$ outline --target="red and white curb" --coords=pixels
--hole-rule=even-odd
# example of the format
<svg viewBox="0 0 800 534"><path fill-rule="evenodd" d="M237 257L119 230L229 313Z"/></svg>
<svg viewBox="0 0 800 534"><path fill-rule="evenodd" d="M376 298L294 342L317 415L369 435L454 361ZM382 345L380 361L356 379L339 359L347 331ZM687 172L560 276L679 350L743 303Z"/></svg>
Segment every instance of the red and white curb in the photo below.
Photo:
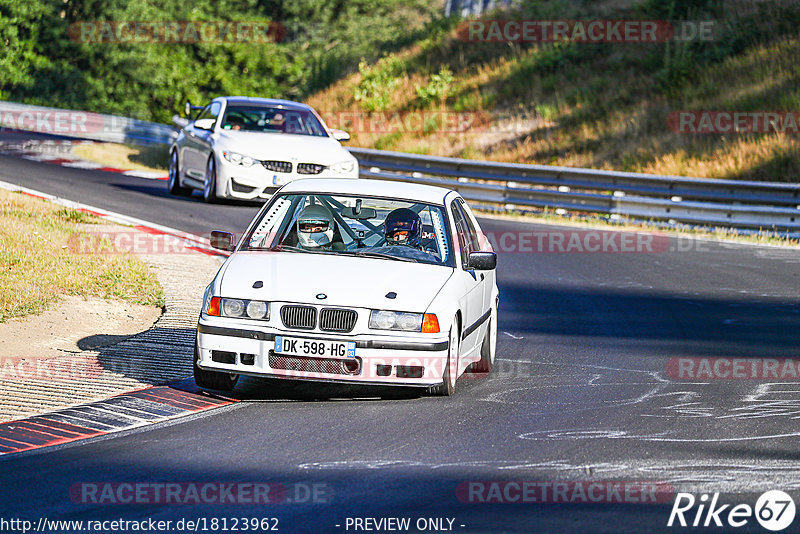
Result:
<svg viewBox="0 0 800 534"><path fill-rule="evenodd" d="M33 161L67 167L116 173L138 178L158 180L167 180L168 176L159 171L125 170L78 158L70 153L71 147L77 144L95 143L91 141L43 141L41 142L24 142L20 144L14 144L0 146L0 152Z"/></svg>
<svg viewBox="0 0 800 534"><path fill-rule="evenodd" d="M156 386L137 391L122 394L96 402L75 406L20 420L0 424L0 456L64 444L153 424L233 404L237 400L214 397L201 391L190 378L169 386Z"/></svg>
<svg viewBox="0 0 800 534"><path fill-rule="evenodd" d="M133 227L138 230L157 235L169 236L179 241L188 249L209 255L227 257L230 253L212 248L209 239L175 229L96 207L91 206L7 182L0 181L0 189L19 192L35 198L46 200L66 207L88 213L102 218L110 222Z"/></svg>
<svg viewBox="0 0 800 534"><path fill-rule="evenodd" d="M15 421L0 424L0 455L22 452L81 440L147 425L231 404L236 401L211 396L201 391L190 378L169 386L156 386L137 391L121 394L104 400L72 407ZM0 181L0 189L14 191L98 216L115 223L127 225L152 234L168 235L184 241L188 248L210 255L225 256L230 254L211 248L205 238L153 223L55 196L6 182Z"/></svg>

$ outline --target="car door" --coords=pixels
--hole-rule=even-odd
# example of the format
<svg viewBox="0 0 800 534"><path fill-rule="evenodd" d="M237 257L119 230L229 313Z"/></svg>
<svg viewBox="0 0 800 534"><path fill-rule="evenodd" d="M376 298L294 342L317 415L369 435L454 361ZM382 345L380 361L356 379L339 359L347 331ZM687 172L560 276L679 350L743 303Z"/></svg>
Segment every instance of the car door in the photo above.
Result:
<svg viewBox="0 0 800 534"><path fill-rule="evenodd" d="M218 119L222 107L220 101L212 101L197 117L194 122L185 128L186 134L186 139L182 156L184 164L184 169L187 176L192 179L200 181L204 181L207 161L212 148L212 131L197 128L194 124L197 120L206 119Z"/></svg>
<svg viewBox="0 0 800 534"><path fill-rule="evenodd" d="M455 229L455 240L456 252L459 262L455 275L461 286L465 299L462 307L464 314L462 328L462 354L466 354L472 351L478 343L478 330L477 326L483 312L483 280L479 274L468 266L469 253L473 250L473 244L470 236L469 225L458 200L454 200L450 205L450 209Z"/></svg>
<svg viewBox="0 0 800 534"><path fill-rule="evenodd" d="M475 251L489 252L493 251L491 244L481 230L476 218L463 198L459 198L458 201L464 213ZM487 270L485 271L479 271L479 276L482 280L483 286L483 314L488 313L491 309L494 289L496 282L496 270ZM482 340L482 335L478 338ZM483 326L489 323L485 322ZM482 328L482 332L486 330Z"/></svg>

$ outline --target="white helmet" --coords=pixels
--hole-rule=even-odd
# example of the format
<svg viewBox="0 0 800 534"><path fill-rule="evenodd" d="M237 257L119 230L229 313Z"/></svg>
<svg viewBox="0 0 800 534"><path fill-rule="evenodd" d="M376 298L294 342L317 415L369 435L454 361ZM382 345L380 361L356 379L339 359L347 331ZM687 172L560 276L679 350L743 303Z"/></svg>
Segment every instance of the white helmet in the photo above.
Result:
<svg viewBox="0 0 800 534"><path fill-rule="evenodd" d="M328 209L321 205L316 204L305 207L297 220L297 235L299 243L302 247L311 249L325 247L330 245L333 239L334 229L334 224L332 215Z"/></svg>

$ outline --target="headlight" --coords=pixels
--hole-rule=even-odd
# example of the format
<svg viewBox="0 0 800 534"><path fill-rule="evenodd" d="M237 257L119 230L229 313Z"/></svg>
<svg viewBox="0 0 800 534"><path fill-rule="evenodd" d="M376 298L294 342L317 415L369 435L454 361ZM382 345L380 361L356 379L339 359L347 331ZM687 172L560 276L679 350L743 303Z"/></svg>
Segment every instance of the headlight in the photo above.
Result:
<svg viewBox="0 0 800 534"><path fill-rule="evenodd" d="M356 168L357 162L354 160L348 160L346 161L340 162L330 165L329 167L332 172L339 174L343 174L350 173Z"/></svg>
<svg viewBox="0 0 800 534"><path fill-rule="evenodd" d="M222 301L222 315L230 317L239 317L244 315L245 310L245 306L244 301L237 299L231 299L224 298Z"/></svg>
<svg viewBox="0 0 800 534"><path fill-rule="evenodd" d="M268 311L268 306L266 302L258 301L250 301L247 305L246 310L247 316L254 319L263 319L267 317Z"/></svg>
<svg viewBox="0 0 800 534"><path fill-rule="evenodd" d="M417 332L421 331L423 319L423 314L400 312L381 310L373 310L370 315L369 328L384 330L396 330Z"/></svg>
<svg viewBox="0 0 800 534"><path fill-rule="evenodd" d="M229 151L223 151L223 157L228 161L235 164L247 167L254 165L257 161L256 159L237 153Z"/></svg>
<svg viewBox="0 0 800 534"><path fill-rule="evenodd" d="M255 301L239 299L212 297L206 310L207 315L216 316L246 318L262 320L269 320L269 303L262 301Z"/></svg>

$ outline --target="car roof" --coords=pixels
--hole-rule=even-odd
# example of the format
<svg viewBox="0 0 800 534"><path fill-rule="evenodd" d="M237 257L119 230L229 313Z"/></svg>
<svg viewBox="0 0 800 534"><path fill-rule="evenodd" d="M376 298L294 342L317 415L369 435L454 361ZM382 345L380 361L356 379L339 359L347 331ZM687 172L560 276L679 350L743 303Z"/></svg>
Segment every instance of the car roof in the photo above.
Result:
<svg viewBox="0 0 800 534"><path fill-rule="evenodd" d="M279 192L284 193L316 193L372 196L393 198L433 204L444 204L445 196L452 190L442 187L402 182L364 179L335 179L307 178L293 181L285 185Z"/></svg>
<svg viewBox="0 0 800 534"><path fill-rule="evenodd" d="M280 99L274 99L240 96L227 96L218 98L225 99L230 104L244 104L270 106L281 106L289 109L304 110L311 110L312 108L305 104L298 102Z"/></svg>

